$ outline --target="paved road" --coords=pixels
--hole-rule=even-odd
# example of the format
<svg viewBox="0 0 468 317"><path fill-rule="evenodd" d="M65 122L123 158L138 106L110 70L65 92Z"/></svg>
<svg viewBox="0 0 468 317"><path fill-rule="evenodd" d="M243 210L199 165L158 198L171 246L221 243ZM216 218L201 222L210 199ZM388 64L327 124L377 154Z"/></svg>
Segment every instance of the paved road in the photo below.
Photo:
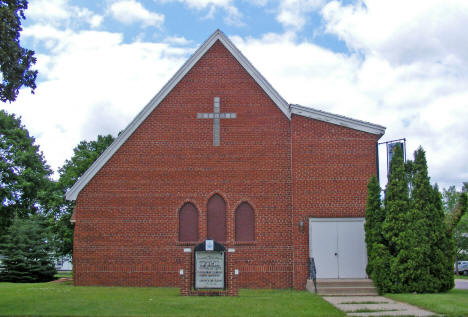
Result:
<svg viewBox="0 0 468 317"><path fill-rule="evenodd" d="M466 279L455 279L455 288L458 289L468 289L468 280Z"/></svg>

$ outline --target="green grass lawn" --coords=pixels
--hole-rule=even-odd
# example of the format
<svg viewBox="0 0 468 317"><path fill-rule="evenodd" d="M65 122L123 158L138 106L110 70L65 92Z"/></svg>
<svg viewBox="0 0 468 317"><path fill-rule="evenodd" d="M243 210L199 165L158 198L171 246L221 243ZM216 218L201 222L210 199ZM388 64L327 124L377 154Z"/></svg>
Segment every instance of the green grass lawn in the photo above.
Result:
<svg viewBox="0 0 468 317"><path fill-rule="evenodd" d="M392 299L408 303L436 313L442 314L445 316L457 317L462 316L468 316L468 290L451 289L453 290L445 293L431 294L386 294L385 296Z"/></svg>
<svg viewBox="0 0 468 317"><path fill-rule="evenodd" d="M458 279L468 279L468 275L455 275L455 277L453 278Z"/></svg>
<svg viewBox="0 0 468 317"><path fill-rule="evenodd" d="M187 316L345 316L345 314L335 308L320 297L304 291L282 290L241 290L238 297L183 297L179 295L179 290L175 288L141 288L119 287L74 287L70 282L60 283L48 283L26 284L0 283L0 315L45 316Z"/></svg>
<svg viewBox="0 0 468 317"><path fill-rule="evenodd" d="M54 277L57 279L60 278L72 278L72 272L70 271L60 271L62 272L57 272Z"/></svg>

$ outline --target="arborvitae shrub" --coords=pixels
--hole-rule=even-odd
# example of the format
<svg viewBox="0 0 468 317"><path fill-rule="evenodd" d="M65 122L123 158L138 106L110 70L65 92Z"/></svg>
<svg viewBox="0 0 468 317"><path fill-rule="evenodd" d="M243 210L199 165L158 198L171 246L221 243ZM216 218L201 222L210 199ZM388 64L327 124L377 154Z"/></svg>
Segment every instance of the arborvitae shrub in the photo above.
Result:
<svg viewBox="0 0 468 317"><path fill-rule="evenodd" d="M415 153L415 162L404 163L402 150L397 146L390 165L390 173L389 180L385 194L384 207L379 209L380 200L376 194L376 181L373 177L368 184L368 198L366 210L366 243L373 243L367 247L369 262L367 272L374 281L379 293L391 292L393 293L410 292L424 293L446 291L453 287L454 242L444 217L441 198L438 188L430 186L430 179L427 172L427 164L424 151L420 147ZM376 234L381 228L383 235Z"/></svg>
<svg viewBox="0 0 468 317"><path fill-rule="evenodd" d="M367 254L372 254L372 249L374 244L379 244L383 243L382 226L383 221L385 217L384 215L380 197L381 191L377 178L373 176L367 186L368 190L368 194L366 208L365 236L365 238L367 249ZM373 262L368 260L368 264L366 268L366 272L371 277L373 269Z"/></svg>

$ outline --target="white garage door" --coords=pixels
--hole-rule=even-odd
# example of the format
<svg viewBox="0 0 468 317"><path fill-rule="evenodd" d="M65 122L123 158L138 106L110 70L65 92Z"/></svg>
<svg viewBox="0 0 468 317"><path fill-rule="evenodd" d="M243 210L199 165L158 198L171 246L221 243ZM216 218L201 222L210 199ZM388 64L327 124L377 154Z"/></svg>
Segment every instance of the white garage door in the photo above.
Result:
<svg viewBox="0 0 468 317"><path fill-rule="evenodd" d="M366 278L366 273L365 271L367 260L364 231L364 218L309 218L309 248L310 256L314 258L317 272L317 278Z"/></svg>

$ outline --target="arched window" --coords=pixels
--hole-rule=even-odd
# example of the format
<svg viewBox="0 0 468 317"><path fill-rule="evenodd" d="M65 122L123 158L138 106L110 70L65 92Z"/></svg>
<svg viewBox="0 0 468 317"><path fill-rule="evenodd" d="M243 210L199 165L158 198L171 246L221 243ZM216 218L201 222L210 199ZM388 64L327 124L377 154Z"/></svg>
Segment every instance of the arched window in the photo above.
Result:
<svg viewBox="0 0 468 317"><path fill-rule="evenodd" d="M179 241L185 242L192 241L198 241L198 212L195 206L191 203L185 203L181 208L179 212Z"/></svg>
<svg viewBox="0 0 468 317"><path fill-rule="evenodd" d="M217 194L214 194L209 200L207 206L207 239L212 239L218 241L226 241L226 224L225 220L226 216L226 206L225 202L223 198Z"/></svg>
<svg viewBox="0 0 468 317"><path fill-rule="evenodd" d="M237 208L235 214L235 229L236 241L255 241L254 224L255 222L253 209L248 202L242 202Z"/></svg>

